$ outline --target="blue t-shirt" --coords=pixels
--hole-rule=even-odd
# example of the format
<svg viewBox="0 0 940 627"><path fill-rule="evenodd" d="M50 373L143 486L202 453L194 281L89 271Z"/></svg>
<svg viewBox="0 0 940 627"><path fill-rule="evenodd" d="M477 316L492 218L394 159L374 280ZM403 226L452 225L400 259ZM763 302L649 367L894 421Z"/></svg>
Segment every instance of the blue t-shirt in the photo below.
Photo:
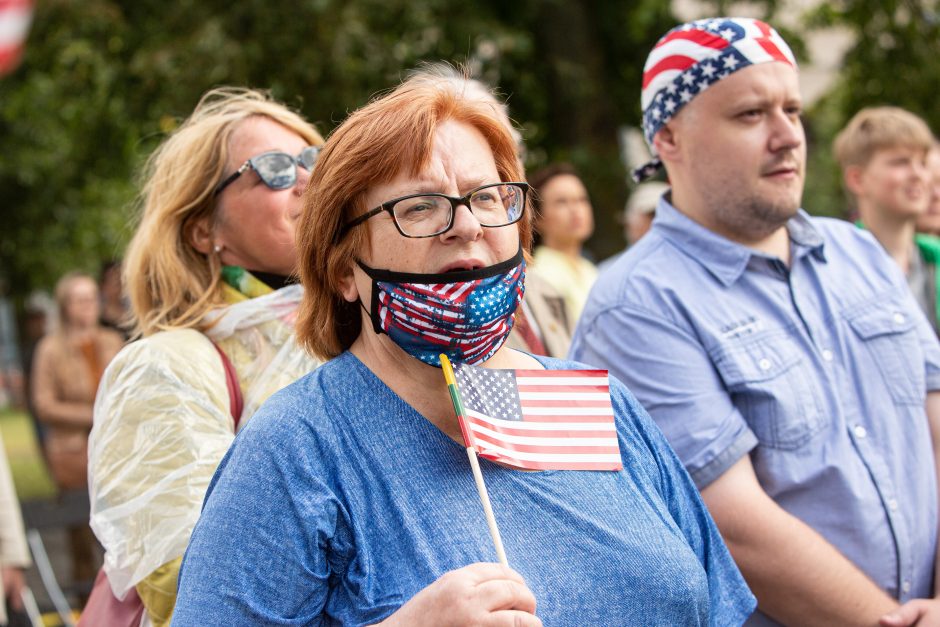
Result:
<svg viewBox="0 0 940 627"><path fill-rule="evenodd" d="M173 625L363 625L383 620L444 573L479 561L497 562L465 451L396 395L351 353L345 353L272 397L239 435L217 471L182 566ZM756 605L690 479L652 421L622 384L610 379L624 469L618 472L560 471L522 472L479 460L510 565L522 575L538 601L537 613L546 625L737 625L750 615ZM577 363L540 359L549 369L578 368Z"/></svg>

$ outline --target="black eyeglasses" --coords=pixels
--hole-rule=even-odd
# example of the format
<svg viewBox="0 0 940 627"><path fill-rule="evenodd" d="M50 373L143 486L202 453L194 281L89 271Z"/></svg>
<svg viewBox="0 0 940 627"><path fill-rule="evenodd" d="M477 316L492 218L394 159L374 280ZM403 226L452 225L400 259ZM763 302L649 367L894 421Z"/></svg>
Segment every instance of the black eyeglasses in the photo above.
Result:
<svg viewBox="0 0 940 627"><path fill-rule="evenodd" d="M340 234L340 238L344 237L351 229L384 211L391 215L398 231L405 237L416 238L432 237L449 231L453 226L456 209L460 205L466 205L483 227L502 227L518 222L523 215L529 184L521 182L489 184L476 188L463 197L453 197L438 193L413 194L388 201L347 223Z"/></svg>
<svg viewBox="0 0 940 627"><path fill-rule="evenodd" d="M250 168L255 170L263 183L273 190L280 190L290 188L296 184L297 176L297 164L311 172L318 156L321 147L309 146L302 150L300 154L295 157L284 152L278 151L267 152L253 157L249 159L231 175L218 184L214 191L214 195L218 195L221 191Z"/></svg>

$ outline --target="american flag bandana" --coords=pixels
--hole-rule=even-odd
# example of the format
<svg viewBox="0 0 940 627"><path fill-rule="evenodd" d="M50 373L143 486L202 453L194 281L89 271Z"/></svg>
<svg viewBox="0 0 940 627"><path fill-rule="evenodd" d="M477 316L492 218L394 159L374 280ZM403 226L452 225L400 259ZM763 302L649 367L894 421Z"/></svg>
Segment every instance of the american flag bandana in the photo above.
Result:
<svg viewBox="0 0 940 627"><path fill-rule="evenodd" d="M644 135L654 159L633 172L634 181L640 182L654 175L662 167L652 140L655 134L696 96L715 83L737 71L756 64L778 61L788 63L796 70L796 60L788 45L773 28L759 20L748 18L714 18L693 21L674 28L661 38L648 56L644 69L641 102Z"/></svg>
<svg viewBox="0 0 940 627"><path fill-rule="evenodd" d="M521 246L518 253L507 261L483 269L432 275L397 272L370 268L359 262L360 266L373 281L370 315L375 333L386 333L400 347L414 357L430 365L441 367L440 354L444 353L453 362L481 363L492 356L506 340L514 324L514 314L524 294L525 262Z"/></svg>

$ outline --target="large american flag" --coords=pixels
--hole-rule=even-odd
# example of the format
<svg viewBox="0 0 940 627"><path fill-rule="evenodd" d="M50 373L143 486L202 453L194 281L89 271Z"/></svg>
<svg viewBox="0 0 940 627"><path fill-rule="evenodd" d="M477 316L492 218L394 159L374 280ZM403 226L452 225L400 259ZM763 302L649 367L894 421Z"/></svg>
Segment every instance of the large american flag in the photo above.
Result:
<svg viewBox="0 0 940 627"><path fill-rule="evenodd" d="M459 363L454 366L457 385L467 417L467 426L473 440L471 444L482 457L519 468L541 470L620 470L622 465L609 390L607 370L520 370L490 369Z"/></svg>
<svg viewBox="0 0 940 627"><path fill-rule="evenodd" d="M18 65L27 35L32 16L32 0L0 0L0 75L10 72Z"/></svg>

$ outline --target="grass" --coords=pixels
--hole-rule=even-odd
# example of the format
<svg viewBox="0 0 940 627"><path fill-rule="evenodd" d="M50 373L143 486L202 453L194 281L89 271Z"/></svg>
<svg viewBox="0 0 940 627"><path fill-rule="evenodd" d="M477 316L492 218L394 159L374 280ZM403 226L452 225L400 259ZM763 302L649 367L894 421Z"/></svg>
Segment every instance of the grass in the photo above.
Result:
<svg viewBox="0 0 940 627"><path fill-rule="evenodd" d="M0 412L0 428L18 497L22 501L37 499L50 498L55 495L55 489L38 447L31 419L25 412L3 408Z"/></svg>

